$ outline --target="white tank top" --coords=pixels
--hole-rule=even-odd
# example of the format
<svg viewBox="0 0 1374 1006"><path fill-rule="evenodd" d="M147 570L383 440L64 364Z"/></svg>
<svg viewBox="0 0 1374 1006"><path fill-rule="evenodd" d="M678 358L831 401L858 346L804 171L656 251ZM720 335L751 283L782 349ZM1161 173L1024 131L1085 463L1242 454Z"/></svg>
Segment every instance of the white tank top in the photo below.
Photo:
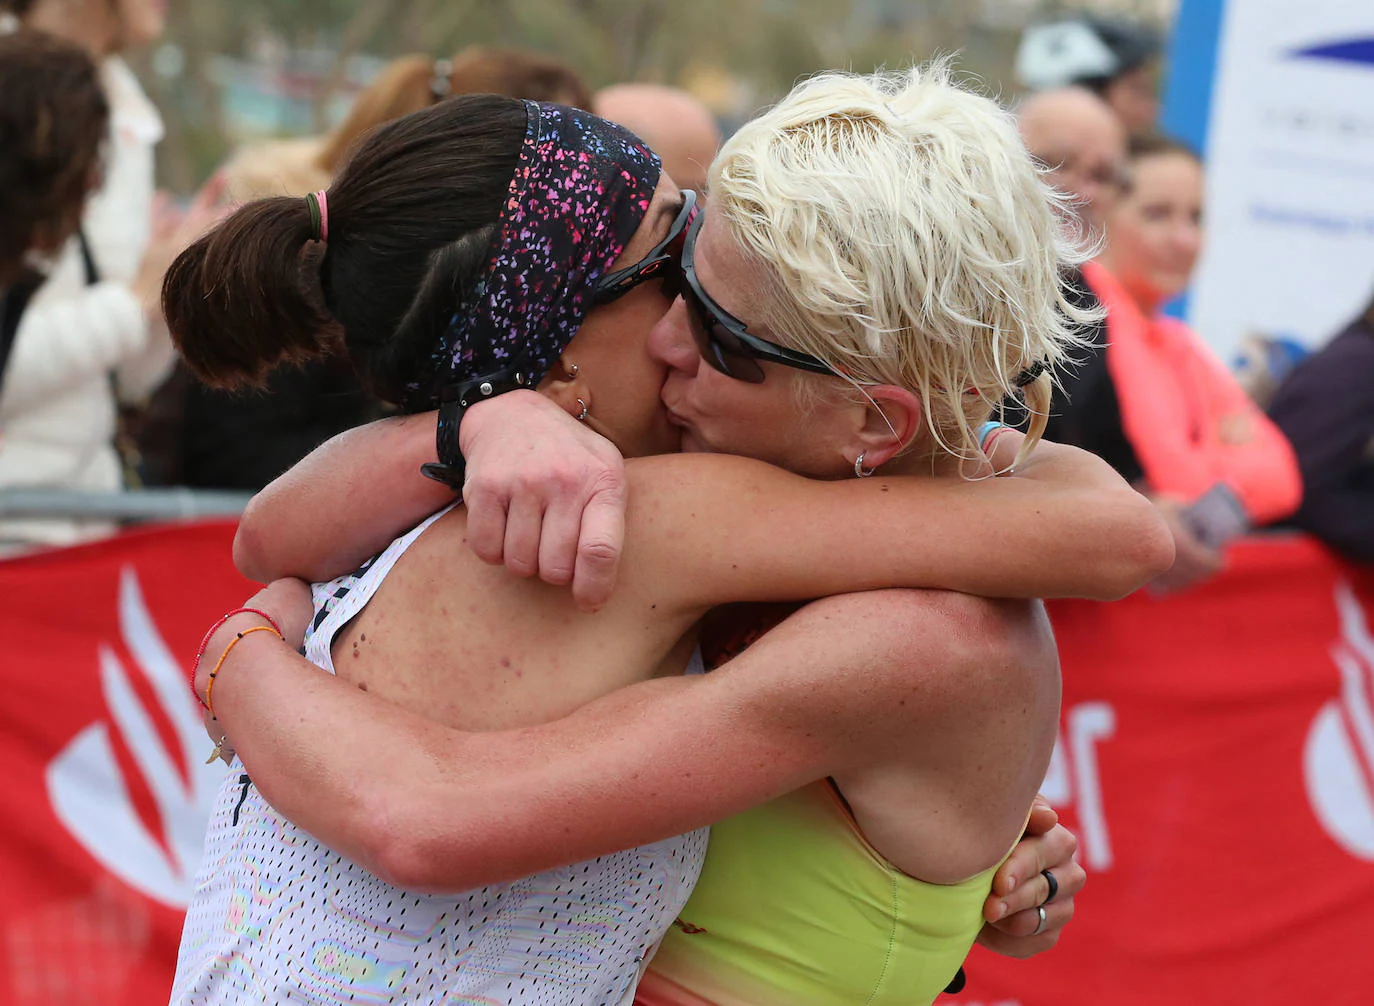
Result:
<svg viewBox="0 0 1374 1006"><path fill-rule="evenodd" d="M268 806L236 759L218 795L184 928L171 1000L177 1006L238 1003L345 1004L405 1003L486 1006L630 1006L639 976L695 884L706 849L706 829L521 879L447 897L415 893L393 887L319 843ZM445 511L440 511L353 574L313 587L316 615L307 634L306 656L332 673L330 646L335 632L359 612L409 545ZM696 653L689 674L703 669Z"/></svg>

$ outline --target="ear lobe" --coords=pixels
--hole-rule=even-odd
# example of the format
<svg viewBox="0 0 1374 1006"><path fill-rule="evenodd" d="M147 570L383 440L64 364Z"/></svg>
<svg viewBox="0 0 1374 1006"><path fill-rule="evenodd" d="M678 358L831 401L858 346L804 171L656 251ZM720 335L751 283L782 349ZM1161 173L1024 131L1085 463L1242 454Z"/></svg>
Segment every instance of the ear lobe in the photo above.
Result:
<svg viewBox="0 0 1374 1006"><path fill-rule="evenodd" d="M920 398L906 389L888 384L865 389L872 401L865 410L864 426L859 435L860 447L865 456L865 465L869 467L879 466L901 453L917 436L925 420Z"/></svg>
<svg viewBox="0 0 1374 1006"><path fill-rule="evenodd" d="M561 362L554 367L539 385L537 390L575 418L583 413L585 407L590 410L592 400L592 393L587 381L581 376L576 365L570 366Z"/></svg>

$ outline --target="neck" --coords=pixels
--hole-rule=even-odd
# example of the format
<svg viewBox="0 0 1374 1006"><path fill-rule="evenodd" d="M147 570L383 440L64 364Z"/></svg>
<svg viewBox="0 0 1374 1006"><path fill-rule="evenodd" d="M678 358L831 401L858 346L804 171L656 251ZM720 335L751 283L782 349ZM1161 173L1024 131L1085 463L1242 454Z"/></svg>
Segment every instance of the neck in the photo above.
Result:
<svg viewBox="0 0 1374 1006"><path fill-rule="evenodd" d="M919 448L888 462L881 467L879 474L927 477L960 477L965 473L966 469L960 459L952 455L937 444L924 444Z"/></svg>

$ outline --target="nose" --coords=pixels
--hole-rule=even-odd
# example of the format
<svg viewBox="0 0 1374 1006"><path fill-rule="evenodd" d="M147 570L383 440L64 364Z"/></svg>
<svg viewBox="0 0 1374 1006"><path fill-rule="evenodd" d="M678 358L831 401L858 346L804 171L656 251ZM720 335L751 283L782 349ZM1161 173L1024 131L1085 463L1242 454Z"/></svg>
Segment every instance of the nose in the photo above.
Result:
<svg viewBox="0 0 1374 1006"><path fill-rule="evenodd" d="M700 363L700 355L690 329L686 306L682 297L678 296L650 332L648 343L650 356L670 369L681 372L688 376L694 375Z"/></svg>

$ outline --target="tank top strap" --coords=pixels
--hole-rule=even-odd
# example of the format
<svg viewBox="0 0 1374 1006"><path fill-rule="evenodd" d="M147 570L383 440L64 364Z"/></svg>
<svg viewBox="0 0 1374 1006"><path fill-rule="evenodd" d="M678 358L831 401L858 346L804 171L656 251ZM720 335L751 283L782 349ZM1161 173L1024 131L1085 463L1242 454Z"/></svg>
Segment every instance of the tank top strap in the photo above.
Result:
<svg viewBox="0 0 1374 1006"><path fill-rule="evenodd" d="M311 584L314 617L305 638L304 653L307 658L330 673L335 673L331 653L332 641L337 632L362 610L399 559L428 528L460 504L456 501L433 514L404 535L397 538L384 550L366 561L356 570L327 582Z"/></svg>

